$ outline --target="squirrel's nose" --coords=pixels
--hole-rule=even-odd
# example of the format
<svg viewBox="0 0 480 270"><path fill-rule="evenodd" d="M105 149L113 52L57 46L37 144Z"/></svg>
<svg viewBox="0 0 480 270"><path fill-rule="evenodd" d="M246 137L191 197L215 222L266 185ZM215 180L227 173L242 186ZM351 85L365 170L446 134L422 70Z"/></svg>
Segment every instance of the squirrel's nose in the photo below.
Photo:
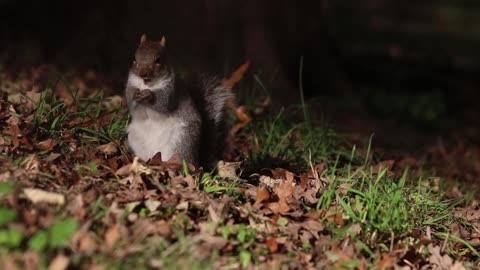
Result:
<svg viewBox="0 0 480 270"><path fill-rule="evenodd" d="M149 83L151 81L151 77L143 77L143 79L145 83Z"/></svg>

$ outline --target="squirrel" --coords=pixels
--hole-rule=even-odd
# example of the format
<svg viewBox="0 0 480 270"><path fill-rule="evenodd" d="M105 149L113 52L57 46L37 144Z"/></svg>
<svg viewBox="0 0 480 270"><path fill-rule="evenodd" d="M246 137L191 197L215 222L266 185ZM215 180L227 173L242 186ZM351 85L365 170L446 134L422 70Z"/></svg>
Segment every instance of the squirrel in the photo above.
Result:
<svg viewBox="0 0 480 270"><path fill-rule="evenodd" d="M207 77L203 76L194 80L186 80L176 75L167 55L166 40L164 36L158 41L150 41L144 33L135 54L135 58L129 71L125 93L131 119L127 128L128 138L128 145L135 155L142 159L147 161L160 151L162 161L166 161L178 153L186 161L196 166L200 165L209 167L222 158L227 132L227 101L233 99L233 93L217 77Z"/></svg>

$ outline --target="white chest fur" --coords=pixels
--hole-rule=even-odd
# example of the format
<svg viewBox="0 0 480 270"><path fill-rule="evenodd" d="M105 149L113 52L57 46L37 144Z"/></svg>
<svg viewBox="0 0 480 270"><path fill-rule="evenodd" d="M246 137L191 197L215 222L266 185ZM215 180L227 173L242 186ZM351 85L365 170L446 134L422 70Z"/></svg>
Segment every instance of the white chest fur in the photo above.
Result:
<svg viewBox="0 0 480 270"><path fill-rule="evenodd" d="M137 119L133 118L127 130L128 132L128 142L130 147L137 156L144 160L147 160L154 156L157 152L161 152L163 161L170 159L177 151L178 144L185 138L185 124L183 120L177 117L160 114L150 109L146 108L147 117L143 119Z"/></svg>

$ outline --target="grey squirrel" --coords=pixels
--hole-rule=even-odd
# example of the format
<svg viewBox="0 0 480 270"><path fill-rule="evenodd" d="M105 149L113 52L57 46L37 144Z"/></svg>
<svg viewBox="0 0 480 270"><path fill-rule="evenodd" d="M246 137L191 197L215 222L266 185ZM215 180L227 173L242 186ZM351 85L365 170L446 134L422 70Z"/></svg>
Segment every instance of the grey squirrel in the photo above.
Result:
<svg viewBox="0 0 480 270"><path fill-rule="evenodd" d="M159 41L149 41L144 33L135 54L135 58L130 69L126 86L126 98L131 118L128 128L128 144L135 155L146 161L153 157L156 153L160 152L162 160L166 161L176 154L194 165L212 166L214 162L222 158L223 149L227 132L226 119L227 101L233 97L232 91L223 85L221 80L214 77L203 77L197 80L186 80L176 75L168 59L165 36Z"/></svg>

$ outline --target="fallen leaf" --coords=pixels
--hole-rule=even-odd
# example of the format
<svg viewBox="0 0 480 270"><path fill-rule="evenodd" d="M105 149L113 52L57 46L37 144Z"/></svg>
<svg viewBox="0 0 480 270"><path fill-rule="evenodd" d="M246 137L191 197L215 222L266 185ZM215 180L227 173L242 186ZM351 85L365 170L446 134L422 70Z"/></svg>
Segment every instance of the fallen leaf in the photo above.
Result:
<svg viewBox="0 0 480 270"><path fill-rule="evenodd" d="M390 256L388 253L382 253L382 257L380 261L376 264L376 269L379 270L383 270L392 268L395 264L395 258Z"/></svg>
<svg viewBox="0 0 480 270"><path fill-rule="evenodd" d="M275 237L269 237L266 242L267 250L268 248L269 253L274 254L272 253L277 253L278 249L278 244Z"/></svg>
<svg viewBox="0 0 480 270"><path fill-rule="evenodd" d="M14 147L11 149L15 149L19 147L20 143L19 137L20 131L18 126L16 125L10 125L3 133L11 136L12 146Z"/></svg>
<svg viewBox="0 0 480 270"><path fill-rule="evenodd" d="M244 74L248 69L250 64L250 62L248 59L247 61L234 71L229 78L224 80L223 83L223 85L227 88L232 89L234 86L236 84L241 80Z"/></svg>
<svg viewBox="0 0 480 270"><path fill-rule="evenodd" d="M239 167L240 169L240 162L226 162L221 160L217 162L218 174L220 177L227 178L235 179L238 177L236 173L236 171Z"/></svg>
<svg viewBox="0 0 480 270"><path fill-rule="evenodd" d="M147 209L151 212L153 212L157 210L157 209L161 204L161 202L159 201L150 200L146 200L144 203Z"/></svg>
<svg viewBox="0 0 480 270"><path fill-rule="evenodd" d="M211 220L212 220L213 223L219 223L222 219L220 217L215 211L212 206L213 205L209 205L208 208L209 215Z"/></svg>
<svg viewBox="0 0 480 270"><path fill-rule="evenodd" d="M440 250L441 250L440 246L434 246L430 243L428 246L428 251L429 251L431 255L428 259L430 263L434 266L433 269L436 270L452 270L450 269L459 270L466 270L466 269L460 262L456 261L453 260L450 256L446 254L442 256Z"/></svg>
<svg viewBox="0 0 480 270"><path fill-rule="evenodd" d="M235 108L233 108L239 122L232 127L230 132L230 136L234 136L236 134L241 130L247 126L251 121L252 120L248 114L245 106L239 106Z"/></svg>
<svg viewBox="0 0 480 270"><path fill-rule="evenodd" d="M256 197L254 205L259 205L263 202L269 199L270 198L270 194L266 187L261 187L257 189Z"/></svg>
<svg viewBox="0 0 480 270"><path fill-rule="evenodd" d="M52 260L48 268L48 270L63 270L67 269L68 266L70 262L70 258L62 254L59 254Z"/></svg>
<svg viewBox="0 0 480 270"><path fill-rule="evenodd" d="M387 171L390 171L393 167L395 163L395 160L386 160L378 163L374 166L372 168L373 173L380 173L382 170L387 169Z"/></svg>
<svg viewBox="0 0 480 270"><path fill-rule="evenodd" d="M138 174L144 173L148 175L150 175L152 172L153 171L139 162L139 158L137 157L135 157L131 165L131 169L130 167L131 172L134 172Z"/></svg>
<svg viewBox="0 0 480 270"><path fill-rule="evenodd" d="M189 206L189 202L187 201L186 201L179 203L175 208L175 209L180 210L188 210Z"/></svg>
<svg viewBox="0 0 480 270"><path fill-rule="evenodd" d="M17 270L16 262L15 262L14 258L11 257L13 256L2 256L0 259L0 268L2 269Z"/></svg>
<svg viewBox="0 0 480 270"><path fill-rule="evenodd" d="M172 231L171 228L170 224L166 221L162 219L155 223L156 224L155 228L156 226L157 231L160 235L165 236L170 235Z"/></svg>
<svg viewBox="0 0 480 270"><path fill-rule="evenodd" d="M98 150L99 150L103 153L107 155L112 155L118 152L118 149L115 143L113 142L109 142L109 143L98 146Z"/></svg>
<svg viewBox="0 0 480 270"><path fill-rule="evenodd" d="M91 253L95 251L96 247L95 243L91 236L90 236L88 232L81 232L83 233L79 236L78 237L78 252L83 253Z"/></svg>
<svg viewBox="0 0 480 270"><path fill-rule="evenodd" d="M25 94L27 98L25 98L21 101L25 102L26 107L30 110L33 110L37 105L41 98L41 93L38 92L38 88L34 88L30 91L26 92L26 94Z"/></svg>
<svg viewBox="0 0 480 270"><path fill-rule="evenodd" d="M120 238L121 234L120 229L121 231L121 228L119 224L113 224L106 232L104 236L105 243L108 249L112 249L117 242Z"/></svg>
<svg viewBox="0 0 480 270"><path fill-rule="evenodd" d="M162 165L163 163L162 156L161 152L157 152L148 162L149 165L158 166L158 165Z"/></svg>
<svg viewBox="0 0 480 270"><path fill-rule="evenodd" d="M362 228L360 224L359 223L355 223L348 228L348 232L351 233L356 236L360 234L362 230Z"/></svg>
<svg viewBox="0 0 480 270"><path fill-rule="evenodd" d="M344 224L344 222L343 217L341 213L337 213L335 216L335 223L338 225L343 226Z"/></svg>
<svg viewBox="0 0 480 270"><path fill-rule="evenodd" d="M132 164L130 163L131 164L127 164L118 169L115 173L116 175L124 177L129 175L132 169L130 168L132 168Z"/></svg>
<svg viewBox="0 0 480 270"><path fill-rule="evenodd" d="M26 197L35 204L38 203L48 203L62 205L66 202L65 201L64 195L56 193L50 192L44 190L32 188L26 188L23 190Z"/></svg>
<svg viewBox="0 0 480 270"><path fill-rule="evenodd" d="M108 110L106 111L112 111L116 109L121 108L124 102L124 98L122 96L118 95L114 95L105 99L105 100L103 103L104 107Z"/></svg>
<svg viewBox="0 0 480 270"><path fill-rule="evenodd" d="M277 196L279 201L275 202L267 203L267 207L275 213L284 213L289 212L290 208L288 204L288 199L292 196L293 190L293 182L294 176L291 172L284 170L286 180L282 183L274 187L274 192Z"/></svg>
<svg viewBox="0 0 480 270"><path fill-rule="evenodd" d="M58 142L50 138L46 140L38 143L36 146L38 149L43 150L52 150L54 146L55 146L59 143Z"/></svg>
<svg viewBox="0 0 480 270"><path fill-rule="evenodd" d="M46 162L52 162L62 155L58 153L50 153L45 159Z"/></svg>
<svg viewBox="0 0 480 270"><path fill-rule="evenodd" d="M108 268L104 265L98 264L93 264L95 265L90 265L88 269L85 270L104 270Z"/></svg>

